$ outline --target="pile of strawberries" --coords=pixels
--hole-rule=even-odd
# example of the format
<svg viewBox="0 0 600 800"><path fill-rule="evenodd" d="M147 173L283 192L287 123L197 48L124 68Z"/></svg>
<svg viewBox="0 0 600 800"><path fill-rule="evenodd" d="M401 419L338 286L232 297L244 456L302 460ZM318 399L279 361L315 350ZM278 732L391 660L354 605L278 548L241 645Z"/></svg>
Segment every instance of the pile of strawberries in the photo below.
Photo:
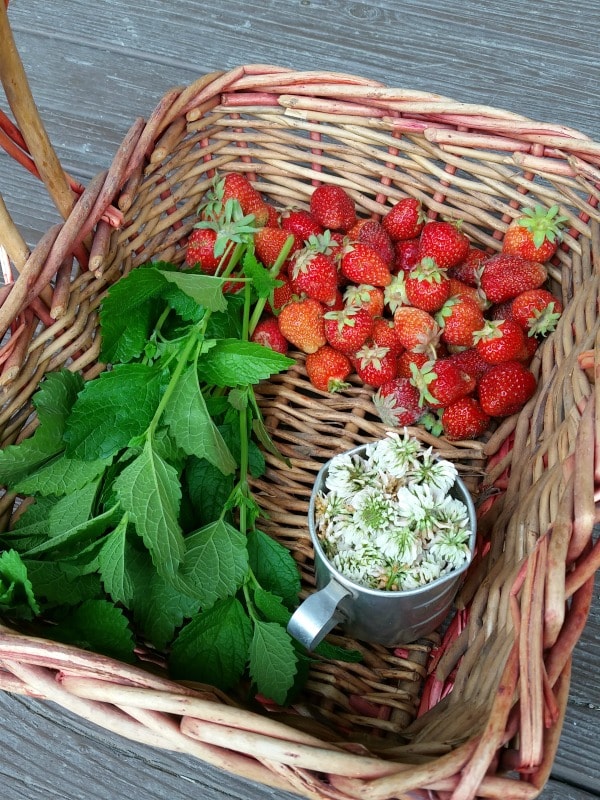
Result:
<svg viewBox="0 0 600 800"><path fill-rule="evenodd" d="M266 312L253 331L252 339L285 353L290 345L306 354L305 367L312 385L325 392L344 391L352 373L373 390L373 402L383 422L391 426L422 424L454 440L480 437L495 419L517 413L536 391L536 380L528 366L541 339L554 329L562 310L561 300L547 289L547 263L556 252L564 219L557 209L527 208L508 226L500 253L492 255L472 245L458 223L427 219L418 200L408 197L397 202L381 220L358 218L353 198L340 186L323 184L313 191L309 209L277 209L265 201L243 175L229 173L224 180L225 196L237 198L245 214L253 214L259 227L253 235L256 256L268 268L273 266L291 234L294 242L278 276L279 285ZM196 228L190 237L186 261L214 275L220 261L214 253L215 231Z"/></svg>

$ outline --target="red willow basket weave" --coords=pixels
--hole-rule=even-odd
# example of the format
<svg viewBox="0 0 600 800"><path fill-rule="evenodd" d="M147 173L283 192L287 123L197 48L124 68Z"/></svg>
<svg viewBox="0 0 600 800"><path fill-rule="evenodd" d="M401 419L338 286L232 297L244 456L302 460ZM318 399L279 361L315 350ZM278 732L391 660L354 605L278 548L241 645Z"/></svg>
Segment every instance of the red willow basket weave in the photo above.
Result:
<svg viewBox="0 0 600 800"><path fill-rule="evenodd" d="M374 800L393 798L534 798L550 775L568 696L571 655L587 619L600 549L593 544L598 436L595 388L600 268L600 145L575 131L530 120L502 110L459 103L440 96L388 87L356 76L252 65L204 76L189 87L168 91L146 122L136 119L110 166L84 189L69 181L51 157L32 104L27 98L16 52L8 48L0 58L7 96L23 135L3 116L0 142L25 165L40 173L66 220L50 229L30 254L1 203L0 235L20 276L1 288L1 443L16 442L32 431L30 398L45 373L65 365L90 377L98 373L97 309L109 284L151 258L182 263L197 208L216 173L243 171L267 198L279 205L307 207L313 187L327 181L347 188L363 216L381 217L394 202L408 195L421 199L430 217L459 218L474 243L493 252L499 250L507 225L523 205L559 205L570 225L550 270L551 288L565 300L565 314L532 363L540 388L521 413L504 421L486 440L451 443L417 432L457 464L479 507L479 550L460 595L456 612L446 632L393 651L352 642L365 656L360 664L318 661L302 698L291 709L250 710L214 687L182 685L167 678L156 655L139 650L150 668L132 667L87 651L36 638L12 628L0 627L0 686L7 691L44 697L130 739L190 754L226 770L305 797ZM342 395L327 396L309 386L300 353L294 368L259 387L260 404L275 442L291 461L290 469L267 457L268 473L252 487L269 517L262 527L290 547L302 571L304 594L312 588L312 560L306 520L308 498L319 464L334 453L383 435L367 391L356 385ZM0 501L3 526L9 526L15 498L6 492Z"/></svg>

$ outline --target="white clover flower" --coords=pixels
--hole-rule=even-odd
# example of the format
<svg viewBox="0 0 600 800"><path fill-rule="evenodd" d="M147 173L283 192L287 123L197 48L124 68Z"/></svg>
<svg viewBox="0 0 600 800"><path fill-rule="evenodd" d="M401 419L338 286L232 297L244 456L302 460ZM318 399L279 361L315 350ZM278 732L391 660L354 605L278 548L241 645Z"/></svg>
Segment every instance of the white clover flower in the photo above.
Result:
<svg viewBox="0 0 600 800"><path fill-rule="evenodd" d="M367 486L377 485L378 481L377 473L358 455L340 454L331 460L325 482L327 489L338 493L341 497L348 498Z"/></svg>
<svg viewBox="0 0 600 800"><path fill-rule="evenodd" d="M428 538L432 535L437 523L437 499L427 484L417 484L398 488L397 496L400 514L405 521L407 526L412 527L421 532L423 536Z"/></svg>
<svg viewBox="0 0 600 800"><path fill-rule="evenodd" d="M421 554L423 547L422 541L416 529L406 526L399 520L397 525L377 537L374 542L385 557L399 563L406 564L413 564Z"/></svg>
<svg viewBox="0 0 600 800"><path fill-rule="evenodd" d="M463 565L469 556L470 550L468 542L469 536L469 532L463 529L450 528L442 529L437 533L435 538L428 547L429 557L446 564L455 569Z"/></svg>
<svg viewBox="0 0 600 800"><path fill-rule="evenodd" d="M397 478L404 478L408 471L417 465L422 448L421 443L416 439L408 434L406 429L402 435L396 432L388 432L386 438L377 442L370 454L370 460L380 469Z"/></svg>
<svg viewBox="0 0 600 800"><path fill-rule="evenodd" d="M456 480L458 473L454 464L447 460L436 457L433 453L433 449L431 447L423 452L419 460L411 469L408 477L410 481L421 484L427 484L433 493L441 499L450 491Z"/></svg>
<svg viewBox="0 0 600 800"><path fill-rule="evenodd" d="M354 507L353 522L364 534L373 535L389 529L396 519L396 506L393 499L375 488L366 488L356 494L352 500L352 506Z"/></svg>
<svg viewBox="0 0 600 800"><path fill-rule="evenodd" d="M385 561L373 546L365 542L361 547L355 550L344 550L333 555L330 560L333 566L342 574L355 583L372 588L377 588L380 581L380 576L385 567Z"/></svg>
<svg viewBox="0 0 600 800"><path fill-rule="evenodd" d="M459 499L448 496L441 501L437 507L438 523L441 527L452 527L468 529L470 525L470 521L467 506Z"/></svg>

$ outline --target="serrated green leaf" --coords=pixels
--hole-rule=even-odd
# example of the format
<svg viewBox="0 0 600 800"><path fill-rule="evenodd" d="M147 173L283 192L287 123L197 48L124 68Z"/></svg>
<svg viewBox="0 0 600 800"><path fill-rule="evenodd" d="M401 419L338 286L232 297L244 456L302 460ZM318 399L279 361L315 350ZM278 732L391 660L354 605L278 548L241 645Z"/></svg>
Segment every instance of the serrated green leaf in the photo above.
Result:
<svg viewBox="0 0 600 800"><path fill-rule="evenodd" d="M127 619L122 610L105 599L85 600L79 607L70 608L67 615L55 618L56 623L48 632L53 638L66 643L74 644L85 649L130 663L134 661L134 638Z"/></svg>
<svg viewBox="0 0 600 800"><path fill-rule="evenodd" d="M8 611L13 615L29 619L40 611L31 581L28 577L27 567L16 550L7 550L0 555L0 610Z"/></svg>
<svg viewBox="0 0 600 800"><path fill-rule="evenodd" d="M48 462L16 484L15 490L26 495L37 494L43 496L63 496L80 489L88 483L96 480L110 464L112 459L99 459L91 461L83 461L68 458L63 454Z"/></svg>
<svg viewBox="0 0 600 800"><path fill-rule="evenodd" d="M24 559L36 597L47 607L63 605L76 605L85 600L99 597L102 590L98 574L79 575L76 580L70 580L60 562L46 560L40 561Z"/></svg>
<svg viewBox="0 0 600 800"><path fill-rule="evenodd" d="M162 274L166 280L174 284L182 291L190 297L200 306L214 312L221 312L227 310L227 301L223 293L223 287L226 283L226 279L214 276L176 272L164 272Z"/></svg>
<svg viewBox="0 0 600 800"><path fill-rule="evenodd" d="M78 375L65 370L46 376L32 400L37 412L39 424L32 436L17 445L10 445L0 452L0 484L11 488L28 475L64 449L63 435L68 415L83 384L83 379Z"/></svg>
<svg viewBox="0 0 600 800"><path fill-rule="evenodd" d="M94 481L73 492L67 497L61 498L51 509L48 518L48 532L51 537L60 536L70 529L76 528L87 522L92 515L93 509L98 488L98 481Z"/></svg>
<svg viewBox="0 0 600 800"><path fill-rule="evenodd" d="M171 282L165 281L166 285L162 293L162 297L179 317L186 322L197 323L205 316L206 310L203 306L199 305L197 301L181 290L175 283Z"/></svg>
<svg viewBox="0 0 600 800"><path fill-rule="evenodd" d="M264 622L254 619L254 628L250 651L249 668L251 676L256 685L259 692L276 703L283 704L294 683L296 672L297 655L290 636L281 625L273 622Z"/></svg>
<svg viewBox="0 0 600 800"><path fill-rule="evenodd" d="M101 359L107 363L131 361L143 352L150 335L156 314L149 301L158 296L165 286L165 281L161 273L155 269L144 266L132 271L112 286L103 301L100 312L100 322L102 338Z"/></svg>
<svg viewBox="0 0 600 800"><path fill-rule="evenodd" d="M58 527L56 533L45 541L27 550L25 554L28 558L49 552L64 552L73 555L82 550L91 541L103 535L115 521L116 508L112 508L99 515L78 524L73 525L58 532Z"/></svg>
<svg viewBox="0 0 600 800"><path fill-rule="evenodd" d="M243 674L247 662L252 634L252 624L240 602L235 598L229 598L216 604L208 611L198 615L182 629L172 647L169 660L169 669L174 678L203 682L225 690L236 684Z"/></svg>
<svg viewBox="0 0 600 800"><path fill-rule="evenodd" d="M233 456L236 462L239 463L241 458L240 427L239 417L236 413L235 418L231 419L232 415L228 415L228 422L218 427L226 444ZM266 464L264 456L262 452L253 440L249 439L247 443L248 453L248 467L250 474L254 477L259 477L264 473Z"/></svg>
<svg viewBox="0 0 600 800"><path fill-rule="evenodd" d="M216 601L234 594L242 584L247 573L248 557L246 546L246 538L233 526L222 520L218 520L185 537L186 552L178 576L178 583L187 594L198 599L205 610L211 607Z"/></svg>
<svg viewBox="0 0 600 800"><path fill-rule="evenodd" d="M141 552L131 547L127 554L127 566L134 588L134 593L130 604L137 629L142 637L150 642L159 650L164 650L172 641L176 631L186 619L193 617L200 608L199 602L182 593L169 581L156 572L146 551Z"/></svg>
<svg viewBox="0 0 600 800"><path fill-rule="evenodd" d="M34 536L42 534L47 536L49 529L48 520L49 512L58 501L55 497L38 497L27 505L27 507L15 522L13 529L3 535L19 537Z"/></svg>
<svg viewBox="0 0 600 800"><path fill-rule="evenodd" d="M200 378L209 384L224 387L233 387L257 383L268 378L272 375L286 370L295 363L294 360L254 342L242 341L235 339L219 340L214 347L200 357L198 365Z"/></svg>
<svg viewBox="0 0 600 800"><path fill-rule="evenodd" d="M66 453L68 457L89 461L101 458L109 458L126 446L134 437L141 436L149 426L158 405L163 388L163 379L160 370L143 364L116 365L112 371L103 373L95 379L87 383L73 407L64 436L67 443Z"/></svg>
<svg viewBox="0 0 600 800"><path fill-rule="evenodd" d="M134 593L133 583L126 567L127 537L127 532L129 516L126 511L113 531L105 538L98 556L98 569L103 584L106 591L116 603L121 603L127 608Z"/></svg>
<svg viewBox="0 0 600 800"><path fill-rule="evenodd" d="M230 475L225 475L217 468L205 459L198 459L192 456L188 461L184 473L187 490L197 518L197 525L203 526L220 518L225 504L234 486L234 478Z"/></svg>
<svg viewBox="0 0 600 800"><path fill-rule="evenodd" d="M284 627L286 627L291 617L292 613L282 602L280 598L270 592L266 591L260 587L257 587L254 592L253 597L256 607L266 619L267 621L274 622Z"/></svg>
<svg viewBox="0 0 600 800"><path fill-rule="evenodd" d="M142 453L130 464L122 472L115 481L114 488L124 510L129 512L137 533L141 536L152 557L153 563L160 574L170 576L174 575L185 553L185 544L178 520L181 497L181 487L177 471L157 454L148 440L145 444Z"/></svg>
<svg viewBox="0 0 600 800"><path fill-rule="evenodd" d="M301 587L300 575L298 567L289 551L274 539L259 530L253 530L248 534L247 543L250 566L256 578L262 587L282 599L288 608L294 608L298 602L298 597Z"/></svg>
<svg viewBox="0 0 600 800"><path fill-rule="evenodd" d="M247 250L243 260L243 269L245 276L251 279L254 288L259 298L268 298L273 290L281 283L270 274L269 270L264 267L256 258L252 250Z"/></svg>
<svg viewBox="0 0 600 800"><path fill-rule="evenodd" d="M235 471L237 464L208 412L198 381L196 371L193 367L189 367L183 374L177 385L177 391L173 392L165 408L164 419L179 447L187 454L206 459L217 467L225 474L230 474Z"/></svg>

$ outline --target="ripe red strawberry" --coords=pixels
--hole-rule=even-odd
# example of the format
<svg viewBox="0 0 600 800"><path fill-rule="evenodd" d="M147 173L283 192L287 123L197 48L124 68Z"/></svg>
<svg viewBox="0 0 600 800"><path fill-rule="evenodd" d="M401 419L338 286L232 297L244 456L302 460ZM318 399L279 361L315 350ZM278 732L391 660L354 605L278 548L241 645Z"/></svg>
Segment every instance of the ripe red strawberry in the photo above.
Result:
<svg viewBox="0 0 600 800"><path fill-rule="evenodd" d="M517 359L523 350L525 339L523 331L519 324L512 320L501 320L491 321L487 320L481 330L475 332L474 337L475 347L483 359L490 364L496 364Z"/></svg>
<svg viewBox="0 0 600 800"><path fill-rule="evenodd" d="M364 308L346 307L341 310L327 312L324 317L325 335L327 342L333 347L349 355L354 354L364 343L369 337L373 328L373 318Z"/></svg>
<svg viewBox="0 0 600 800"><path fill-rule="evenodd" d="M449 276L457 279L473 287L478 287L479 283L479 274L482 263L490 257L488 253L471 245L465 259L460 263L449 269Z"/></svg>
<svg viewBox="0 0 600 800"><path fill-rule="evenodd" d="M217 232L209 228L194 228L189 235L185 259L185 263L189 266L200 265L202 271L207 274L214 275L222 258L214 256L214 247L217 237Z"/></svg>
<svg viewBox="0 0 600 800"><path fill-rule="evenodd" d="M449 405L460 398L468 395L476 389L476 381L449 359L445 358L427 362L420 369L413 365L411 381L421 394L421 405L427 404L432 408L441 408Z"/></svg>
<svg viewBox="0 0 600 800"><path fill-rule="evenodd" d="M484 412L479 403L474 397L466 396L445 407L441 416L441 421L444 433L448 439L455 440L475 439L482 435L490 425L491 419L489 415Z"/></svg>
<svg viewBox="0 0 600 800"><path fill-rule="evenodd" d="M545 335L554 330L563 310L563 306L560 300L549 291L541 288L523 292L511 301L511 316L530 336L539 335Z"/></svg>
<svg viewBox="0 0 600 800"><path fill-rule="evenodd" d="M287 259L301 248L303 244L299 237L278 227L265 226L257 231L254 235L254 243L256 256L262 263L265 267L269 268L273 266L279 257L290 236L294 236L294 241L288 254Z"/></svg>
<svg viewBox="0 0 600 800"><path fill-rule="evenodd" d="M369 284L374 286L385 287L391 283L392 277L389 267L377 252L367 245L361 242L356 242L343 248L340 264L342 275L352 282L358 284Z"/></svg>
<svg viewBox="0 0 600 800"><path fill-rule="evenodd" d="M323 233L324 229L312 215L310 212L304 209L289 209L281 212L281 227L288 232L294 233L304 242L308 240L311 235L318 235Z"/></svg>
<svg viewBox="0 0 600 800"><path fill-rule="evenodd" d="M316 388L326 392L333 393L341 391L349 386L345 379L352 373L352 365L350 359L344 354L328 345L324 345L315 352L307 355L305 363L307 374L312 385Z"/></svg>
<svg viewBox="0 0 600 800"><path fill-rule="evenodd" d="M470 347L456 353L451 354L448 358L460 368L461 370L469 375L478 383L481 377L493 367L482 358L476 348Z"/></svg>
<svg viewBox="0 0 600 800"><path fill-rule="evenodd" d="M414 364L418 369L422 368L424 364L431 360L432 356L430 354L411 351L409 350L403 350L398 359L398 363L397 376L409 379L412 377L413 371L413 367L410 365Z"/></svg>
<svg viewBox="0 0 600 800"><path fill-rule="evenodd" d="M419 258L433 258L440 268L449 268L457 265L466 259L470 246L469 238L460 230L458 223L439 221L430 221L425 224L419 238Z"/></svg>
<svg viewBox="0 0 600 800"><path fill-rule="evenodd" d="M375 249L390 268L392 264L395 256L393 244L388 234L381 223L374 219L359 219L347 233L349 240L362 242Z"/></svg>
<svg viewBox="0 0 600 800"><path fill-rule="evenodd" d="M390 237L393 241L408 240L417 238L421 232L426 222L426 218L420 201L412 197L408 197L397 202L386 214L382 220L382 225Z"/></svg>
<svg viewBox="0 0 600 800"><path fill-rule="evenodd" d="M269 207L267 203L256 189L252 185L247 177L241 173L228 173L224 176L223 183L223 188L222 201L223 205L231 198L238 200L244 215L252 214L255 218L255 223L258 227L266 224L270 216Z"/></svg>
<svg viewBox="0 0 600 800"><path fill-rule="evenodd" d="M404 349L396 334L393 322L385 317L379 316L374 318L373 328L370 337L375 344L382 347L386 347L397 356L401 353Z"/></svg>
<svg viewBox="0 0 600 800"><path fill-rule="evenodd" d="M378 387L396 377L397 369L397 356L387 348L378 346L368 340L356 353L353 359L354 366L358 376L364 384L373 387Z"/></svg>
<svg viewBox="0 0 600 800"><path fill-rule="evenodd" d="M291 300L293 293L290 280L287 274L287 272L282 270L275 279L281 284L273 289L272 296L267 304L268 308L272 313L277 314L285 304Z"/></svg>
<svg viewBox="0 0 600 800"><path fill-rule="evenodd" d="M326 229L348 231L356 222L356 213L354 201L343 187L330 184L322 184L313 191L310 201L310 211L314 218Z"/></svg>
<svg viewBox="0 0 600 800"><path fill-rule="evenodd" d="M520 216L511 222L505 234L502 246L502 253L518 255L532 261L545 262L552 258L558 248L563 224L568 221L567 217L559 215L559 206L555 205L546 210L543 206L537 205L533 208L524 208Z"/></svg>
<svg viewBox="0 0 600 800"><path fill-rule="evenodd" d="M424 258L406 275L405 282L406 295L410 304L415 307L430 312L438 311L448 299L450 291L450 283L445 269L440 268L432 258Z"/></svg>
<svg viewBox="0 0 600 800"><path fill-rule="evenodd" d="M282 334L276 317L269 315L261 319L257 324L251 336L251 341L259 343L277 352L284 354L288 353L289 345L288 341Z"/></svg>
<svg viewBox="0 0 600 800"><path fill-rule="evenodd" d="M524 291L541 287L547 279L547 270L543 264L525 259L518 255L500 253L491 257L483 263L483 267L481 275L481 288L489 302L493 304L499 303L513 298Z"/></svg>
<svg viewBox="0 0 600 800"><path fill-rule="evenodd" d="M538 339L534 336L530 336L524 335L524 345L522 350L519 354L516 359L517 360L525 364L529 364L533 356L536 352L540 343Z"/></svg>
<svg viewBox="0 0 600 800"><path fill-rule="evenodd" d="M392 271L396 273L405 272L410 272L419 261L419 238L413 239L401 240L394 243L395 258L394 259Z"/></svg>
<svg viewBox="0 0 600 800"><path fill-rule="evenodd" d="M290 277L292 289L296 294L305 294L327 305L335 303L338 287L338 274L336 266L332 259L323 253L317 251L310 246L306 246L295 254L290 269Z"/></svg>
<svg viewBox="0 0 600 800"><path fill-rule="evenodd" d="M438 324L432 315L423 310L409 306L400 306L394 313L394 326L398 339L405 349L423 353L428 353L435 358L435 350L439 341L441 332Z"/></svg>
<svg viewBox="0 0 600 800"><path fill-rule="evenodd" d="M535 377L526 366L517 361L508 361L494 366L480 379L478 389L479 399L482 409L491 416L509 416L519 411L523 406L535 393L537 382Z"/></svg>
<svg viewBox="0 0 600 800"><path fill-rule="evenodd" d="M365 284L355 285L351 284L345 290L343 294L344 303L348 306L364 307L373 317L382 316L384 309L384 290L380 287L376 287Z"/></svg>
<svg viewBox="0 0 600 800"><path fill-rule="evenodd" d="M483 314L476 302L469 297L452 295L444 304L435 317L441 329L441 338L446 344L467 347L471 347L474 342L474 333L482 329L486 323Z"/></svg>
<svg viewBox="0 0 600 800"><path fill-rule="evenodd" d="M455 278L449 277L450 289L450 296L467 297L476 303L482 311L486 310L488 306L488 302L480 289L465 283Z"/></svg>
<svg viewBox="0 0 600 800"><path fill-rule="evenodd" d="M419 392L406 377L392 379L379 387L372 399L380 418L384 425L391 427L403 427L415 424L423 415L425 410L419 403L420 396Z"/></svg>
<svg viewBox="0 0 600 800"><path fill-rule="evenodd" d="M324 306L318 301L311 298L302 298L296 299L292 298L282 309L277 319L281 333L289 342L300 350L306 353L314 352L326 344L324 321Z"/></svg>

